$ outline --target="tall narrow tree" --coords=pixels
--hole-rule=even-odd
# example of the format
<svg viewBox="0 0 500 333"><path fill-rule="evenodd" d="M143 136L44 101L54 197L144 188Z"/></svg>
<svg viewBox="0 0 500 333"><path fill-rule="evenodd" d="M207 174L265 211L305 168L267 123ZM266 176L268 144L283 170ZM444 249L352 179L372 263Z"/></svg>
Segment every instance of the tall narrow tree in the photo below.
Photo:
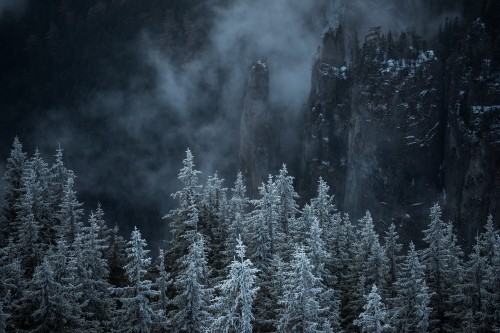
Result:
<svg viewBox="0 0 500 333"><path fill-rule="evenodd" d="M216 313L212 326L212 330L219 332L232 332L251 333L253 328L253 321L254 317L252 308L253 302L256 297L258 289L256 286L256 274L259 270L254 268L252 263L249 259L245 259L245 254L246 248L243 244L240 236L237 240L236 257L230 265L229 273L226 279L216 287L219 294L214 301L213 307Z"/></svg>

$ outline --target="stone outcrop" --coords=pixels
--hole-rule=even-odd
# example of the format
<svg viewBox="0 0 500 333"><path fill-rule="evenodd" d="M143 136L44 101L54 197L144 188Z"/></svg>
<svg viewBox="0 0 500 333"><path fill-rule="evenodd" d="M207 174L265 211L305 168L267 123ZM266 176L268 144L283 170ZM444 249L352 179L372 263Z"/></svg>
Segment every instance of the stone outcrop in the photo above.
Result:
<svg viewBox="0 0 500 333"><path fill-rule="evenodd" d="M311 90L307 104L307 109L305 113L302 151L300 184L301 192L312 193L320 176L326 181L337 191L344 190L347 162L347 141L350 112L350 71L345 65L345 37L342 27L331 29L324 34L322 46L318 50L312 73ZM338 195L336 200L343 200Z"/></svg>
<svg viewBox="0 0 500 333"><path fill-rule="evenodd" d="M456 37L450 50L441 50L442 59L416 36L407 33L382 35L380 28L372 28L352 64L345 65L345 41L343 28L331 29L325 34L313 68L311 90L305 113L300 182L302 195L312 197L319 175L331 185L338 207L356 220L368 209L378 221L380 231L394 221L405 239L419 234L428 222L428 209L435 201L443 205L446 219L454 221L462 244L471 245L477 229L481 228L490 212L498 225L500 220L500 73L494 52L495 46L483 23L478 19L467 31L464 44L459 44L460 37Z"/></svg>
<svg viewBox="0 0 500 333"><path fill-rule="evenodd" d="M444 188L446 195L446 211L449 218L454 221L463 242L473 243L478 223L483 224L487 215L491 213L498 225L500 217L500 73L494 52L484 22L477 19L467 31L464 51L453 54L446 63L448 91L447 125L444 164Z"/></svg>
<svg viewBox="0 0 500 333"><path fill-rule="evenodd" d="M247 190L250 196L255 196L258 192L258 187L262 182L267 180L267 175L276 169L277 161L279 154L279 130L276 117L270 107L269 98L269 74L267 65L263 60L258 60L250 66L249 75L244 100L243 111L241 120L240 135L239 167L246 182Z"/></svg>
<svg viewBox="0 0 500 333"><path fill-rule="evenodd" d="M393 221L405 241L421 239L421 231L428 226L429 208L437 201L443 206L443 219L453 221L461 243L470 248L477 231L482 229L490 213L496 225L500 225L500 55L499 23L491 18L500 16L500 4L490 18L473 20L462 26L456 20L448 20L432 42L435 52L423 40L412 33L382 34L379 27L371 28L361 47L346 51L346 45L357 45L356 39L346 37L346 31L340 26L325 33L312 68L311 89L304 111L300 171L297 177L300 195L305 201L315 195L317 181L320 176L330 185L339 209L350 214L355 222L369 209L377 221L376 225L381 233ZM265 62L256 62L251 67L245 99L241 127L240 167L246 177L249 191L253 196L269 173L275 173L279 156L279 124L269 105L269 76Z"/></svg>

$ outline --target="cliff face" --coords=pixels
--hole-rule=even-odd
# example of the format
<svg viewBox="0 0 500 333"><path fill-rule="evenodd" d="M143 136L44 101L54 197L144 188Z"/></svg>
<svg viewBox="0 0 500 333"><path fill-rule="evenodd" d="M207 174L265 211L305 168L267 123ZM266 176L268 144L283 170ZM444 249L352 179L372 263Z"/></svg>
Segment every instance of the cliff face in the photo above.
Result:
<svg viewBox="0 0 500 333"><path fill-rule="evenodd" d="M434 50L427 47L427 43L413 33L382 34L380 28L371 28L361 47L346 51L346 45L357 45L357 41L348 39L343 28L329 29L323 36L312 70L310 94L304 110L300 172L297 178L301 197L306 200L315 194L318 178L322 177L331 187L338 208L350 214L353 220L358 220L368 209L378 221L377 226L381 232L393 221L404 239L420 238L421 232L428 224L429 207L438 201L443 207L445 218L454 222L461 242L468 247L472 244L477 230L482 229L488 215L492 214L496 224L500 225L500 46L498 19L500 10L498 4L485 20L447 21L431 44ZM240 166L246 177L250 193L254 195L267 174L275 172L279 153L279 131L277 117L269 108L267 67L261 61L251 66L241 125Z"/></svg>
<svg viewBox="0 0 500 333"><path fill-rule="evenodd" d="M278 155L279 143L279 129L277 124L275 115L270 108L269 101L269 75L267 66L264 61L260 60L251 65L248 78L246 92L244 99L243 111L241 120L240 135L239 167L246 181L247 191L251 196L255 196L258 192L258 187L262 182L267 180L267 175L272 172L276 168Z"/></svg>
<svg viewBox="0 0 500 333"><path fill-rule="evenodd" d="M341 27L335 30L331 29L324 36L322 45L319 49L312 73L311 90L307 105L304 123L304 138L302 150L301 168L301 182L300 186L302 192L314 192L317 180L320 176L338 191L343 191L345 184L347 160L347 141L350 112L350 72L345 65L344 33ZM343 198L336 197L340 202Z"/></svg>
<svg viewBox="0 0 500 333"><path fill-rule="evenodd" d="M367 38L358 63L355 81L352 87L351 109L348 140L346 144L348 153L346 183L346 189L338 194L344 196L344 209L351 213L353 217L360 217L367 209L387 223L396 218L403 218L408 221L422 220L432 202L437 200L440 186L440 173L443 125L441 111L441 66L433 52L410 49L410 42L402 34L395 43L375 29ZM398 48L402 51L394 51L390 48ZM405 226L411 229L412 224Z"/></svg>
<svg viewBox="0 0 500 333"><path fill-rule="evenodd" d="M491 47L491 40L483 21L477 19L467 31L463 51L454 53L446 62L448 91L447 127L444 163L444 187L447 199L446 208L449 218L453 220L465 241L471 243L476 234L477 223L484 224L487 215L491 213L497 224L500 217L500 75L498 56L495 52L496 47Z"/></svg>
<svg viewBox="0 0 500 333"><path fill-rule="evenodd" d="M442 58L417 37L410 34L382 35L379 28L372 28L352 65L347 68L344 63L345 53L342 28L325 34L322 48L313 68L311 92L305 113L304 134L300 180L302 192L309 196L314 195L314 186L319 176L327 180L334 192L337 205L357 220L367 210L383 222L377 225L382 229L392 222L396 223L403 235L412 236L426 226L429 206L438 201L444 206L447 217L455 222L462 241L471 245L476 230L485 223L487 215L491 213L497 224L500 219L500 74L494 52L496 43L487 32L484 24L480 20L473 23L467 31L464 44L456 43L456 48L441 50Z"/></svg>

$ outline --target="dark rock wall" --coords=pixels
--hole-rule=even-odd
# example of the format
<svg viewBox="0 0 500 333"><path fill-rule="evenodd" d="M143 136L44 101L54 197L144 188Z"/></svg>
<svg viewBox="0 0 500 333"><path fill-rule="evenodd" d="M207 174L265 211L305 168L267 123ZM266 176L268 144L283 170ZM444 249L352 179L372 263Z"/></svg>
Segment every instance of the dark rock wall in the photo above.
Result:
<svg viewBox="0 0 500 333"><path fill-rule="evenodd" d="M494 50L498 48L498 40L480 19L468 24L466 35L457 37L458 27L447 39L450 43L437 52L429 50L425 43L415 35L407 33L382 35L379 28L371 29L351 66L345 67L345 43L343 29L327 31L313 69L311 92L305 113L304 134L300 180L302 195L311 196L318 177L322 176L331 185L339 208L349 213L353 219L359 219L367 209L379 220L378 227L382 230L395 221L403 236L420 238L420 230L428 224L428 209L436 201L444 206L446 218L454 221L462 242L468 245L472 243L476 230L484 225L487 215L491 213L498 225L500 218L500 74Z"/></svg>
<svg viewBox="0 0 500 333"><path fill-rule="evenodd" d="M468 30L462 52L455 52L446 63L449 98L447 112L447 123L444 171L444 187L447 201L445 207L450 219L455 221L462 240L469 244L473 242L478 224L484 221L487 215L492 213L497 224L500 217L500 73L498 65L485 24L481 19L474 21Z"/></svg>
<svg viewBox="0 0 500 333"><path fill-rule="evenodd" d="M302 192L314 193L317 180L320 176L337 190L343 190L345 186L345 181L347 161L347 148L346 144L350 112L350 73L345 64L344 34L342 28L329 30L324 36L322 45L318 52L312 71L311 89L304 121L304 137L302 151L300 187ZM343 200L340 196L336 200Z"/></svg>
<svg viewBox="0 0 500 333"><path fill-rule="evenodd" d="M279 126L275 115L270 108L269 99L269 75L267 66L264 61L260 60L251 65L244 100L243 111L241 120L240 135L239 167L246 181L247 191L251 196L255 196L258 192L258 187L263 182L267 181L267 175L275 170L277 165L276 161L279 155Z"/></svg>
<svg viewBox="0 0 500 333"><path fill-rule="evenodd" d="M500 9L490 4L486 19L447 19L437 35L429 44L413 33L383 34L379 27L371 28L360 49L354 33L346 31L340 26L325 33L312 68L310 95L304 111L300 170L297 180L302 199L306 200L315 194L317 181L320 176L330 184L338 208L350 214L353 220L357 220L369 209L375 217L379 231L383 231L391 222L395 222L404 239L421 239L421 231L427 226L429 208L437 201L444 207L445 219L454 221L461 243L470 247L477 232L485 223L488 215L492 214L496 224L500 225L500 44L498 21ZM256 196L259 184L275 171L279 157L279 120L269 107L269 75L264 62L257 62L251 66L241 125L240 167L246 177L250 193Z"/></svg>

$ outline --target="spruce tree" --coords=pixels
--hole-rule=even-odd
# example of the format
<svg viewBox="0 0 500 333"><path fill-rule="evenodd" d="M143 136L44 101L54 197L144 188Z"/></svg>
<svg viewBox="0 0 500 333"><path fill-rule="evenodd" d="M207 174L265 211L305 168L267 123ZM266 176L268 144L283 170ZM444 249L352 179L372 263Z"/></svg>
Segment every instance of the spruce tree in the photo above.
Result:
<svg viewBox="0 0 500 333"><path fill-rule="evenodd" d="M25 175L23 178L23 193L19 207L20 207L17 217L20 223L19 228L15 237L15 242L8 247L16 257L20 259L24 278L30 279L32 274L42 259L42 241L40 237L40 225L36 219L33 211L34 205L34 201L32 193L32 188L36 187L35 180L35 175L32 169L25 170L30 176Z"/></svg>
<svg viewBox="0 0 500 333"><path fill-rule="evenodd" d="M103 330L109 329L115 308L111 294L111 286L108 281L109 275L109 268L107 260L103 256L103 252L106 247L104 240L99 238L99 226L97 222L97 216L92 212L89 218L89 226L85 227L82 234L76 238L81 242L81 258L79 263L83 275L81 276L82 284L82 290L84 294L85 302L84 311L89 314L87 319L91 321L95 322L95 326Z"/></svg>
<svg viewBox="0 0 500 333"><path fill-rule="evenodd" d="M395 284L396 296L392 301L393 309L392 327L398 332L413 332L426 333L428 330L430 314L431 310L429 306L430 298L429 292L425 280L425 275L424 266L420 262L413 243L410 243L408 254L402 264L401 271Z"/></svg>
<svg viewBox="0 0 500 333"><path fill-rule="evenodd" d="M210 271L207 260L204 238L201 234L196 233L186 255L179 260L180 262L181 271L174 281L177 294L173 300L174 310L170 312L172 327L175 332L179 332L194 333L203 332L210 323L211 319L209 308L212 295L212 290L209 285L209 279Z"/></svg>
<svg viewBox="0 0 500 333"><path fill-rule="evenodd" d="M151 306L150 298L156 296L157 292L152 289L152 283L146 276L148 267L151 263L151 258L148 257L149 250L146 249L147 243L141 236L140 231L134 228L131 235L131 239L127 245L127 263L125 266L125 270L129 285L120 289L120 299L122 306L118 313L117 320L114 325L117 332L143 333L147 333L151 332L154 322L158 320L158 316Z"/></svg>
<svg viewBox="0 0 500 333"><path fill-rule="evenodd" d="M285 242L291 243L289 222L294 219L299 211L297 201L299 197L293 186L293 177L289 175L285 163L283 165L275 179L274 184L274 188L278 199L277 210L278 225L280 230L284 233L285 238Z"/></svg>
<svg viewBox="0 0 500 333"><path fill-rule="evenodd" d="M61 225L56 227L58 237L62 237L66 240L68 244L73 244L77 234L81 232L83 225L82 218L83 214L82 203L78 202L74 188L74 182L75 176L73 172L68 172L68 178L64 186L64 193L62 201L60 205L58 214Z"/></svg>
<svg viewBox="0 0 500 333"><path fill-rule="evenodd" d="M83 310L81 286L76 273L77 268L75 259L65 241L61 239L57 244L57 246L50 251L38 267L37 267L29 284L29 288L24 296L23 305L25 309L32 309L30 319L24 322L25 326L24 329L28 328L33 332L66 332L71 331L80 332L89 330L93 331L93 327L89 327L83 316Z"/></svg>
<svg viewBox="0 0 500 333"><path fill-rule="evenodd" d="M53 217L57 213L51 210L51 195L49 186L50 176L48 164L43 159L38 149L36 149L34 154L28 161L23 177L27 177L26 184L30 183L31 194L33 198L33 206L32 210L35 218L40 226L40 236L48 244L55 244L55 234L53 228Z"/></svg>
<svg viewBox="0 0 500 333"><path fill-rule="evenodd" d="M385 243L383 247L385 255L388 261L388 272L386 280L387 297L391 298L395 297L396 291L394 287L396 281L401 257L400 253L402 249L402 244L399 243L399 236L396 231L394 223L391 224L386 232L384 237Z"/></svg>
<svg viewBox="0 0 500 333"><path fill-rule="evenodd" d="M371 291L366 298L366 302L363 308L364 310L354 322L361 330L361 332L366 333L378 333L389 332L390 327L387 323L387 319L388 315L385 306L382 302L379 294L376 285L373 285Z"/></svg>
<svg viewBox="0 0 500 333"><path fill-rule="evenodd" d="M156 288L158 292L157 302L153 306L156 311L157 311L160 318L163 319L162 322L156 324L159 330L169 327L170 324L168 320L168 311L170 304L170 300L168 297L168 289L172 283L170 276L165 267L165 254L163 249L159 250L157 269Z"/></svg>
<svg viewBox="0 0 500 333"><path fill-rule="evenodd" d="M228 230L227 217L228 204L226 195L227 189L222 187L223 179L219 179L217 173L208 177L207 183L203 190L202 194L201 207L199 217L198 231L204 235L207 242L209 242L207 247L208 253L209 264L212 269L212 277L214 281L218 281L224 276L222 271L225 267L226 260L225 255L226 251L225 246L225 241L227 237Z"/></svg>
<svg viewBox="0 0 500 333"><path fill-rule="evenodd" d="M0 247L5 247L9 241L9 236L15 234L19 227L19 220L17 217L20 207L20 202L22 194L22 178L26 165L27 156L25 152L23 152L22 145L16 136L13 143L9 158L7 159L6 168L3 178L5 185L3 192L3 203L1 208L0 223Z"/></svg>
<svg viewBox="0 0 500 333"><path fill-rule="evenodd" d="M457 304L454 304L454 295L458 295L458 286L460 285L462 277L462 269L460 259L461 251L457 244L450 224L445 224L441 219L441 207L436 203L430 210L430 224L428 229L424 230L424 240L429 246L422 250L422 262L425 266L428 285L432 294L430 306L433 310L429 326L429 330L440 329L449 325L453 325L454 321L446 319L453 314L446 314L447 309L454 309ZM448 329L454 329L449 326Z"/></svg>
<svg viewBox="0 0 500 333"><path fill-rule="evenodd" d="M170 219L169 225L172 236L169 249L166 254L167 264L170 270L173 279L175 280L181 269L178 265L179 261L188 251L189 246L193 242L193 238L197 231L202 187L198 183L198 177L201 172L195 169L194 158L189 148L186 152L186 157L183 161L183 166L178 174L178 178L183 185L182 189L172 194L172 198L179 200L179 206L164 217Z"/></svg>
<svg viewBox="0 0 500 333"><path fill-rule="evenodd" d="M325 291L321 288L320 279L313 274L313 268L303 246L299 248L294 252L291 264L291 270L287 275L283 297L279 302L282 308L279 320L278 331L283 332L320 332L324 321L322 318L324 312L330 310L321 307L320 300L321 294Z"/></svg>
<svg viewBox="0 0 500 333"><path fill-rule="evenodd" d="M245 259L245 255L246 247L242 244L241 236L237 240L236 257L230 265L229 269L229 273L226 279L216 286L219 296L216 297L212 306L215 311L216 315L213 321L211 329L217 332L232 332L251 333L253 328L253 321L254 319L252 306L258 290L256 286L256 276L258 269L254 268L252 263L249 259Z"/></svg>
<svg viewBox="0 0 500 333"><path fill-rule="evenodd" d="M237 240L240 236L244 244L248 242L249 237L248 232L247 210L250 203L249 199L246 195L246 188L243 181L241 172L238 172L236 181L232 190L231 190L233 194L228 204L228 213L226 218L229 220L226 223L228 227L227 234L225 241L225 248L226 264L228 264L232 261L233 255L236 250Z"/></svg>

